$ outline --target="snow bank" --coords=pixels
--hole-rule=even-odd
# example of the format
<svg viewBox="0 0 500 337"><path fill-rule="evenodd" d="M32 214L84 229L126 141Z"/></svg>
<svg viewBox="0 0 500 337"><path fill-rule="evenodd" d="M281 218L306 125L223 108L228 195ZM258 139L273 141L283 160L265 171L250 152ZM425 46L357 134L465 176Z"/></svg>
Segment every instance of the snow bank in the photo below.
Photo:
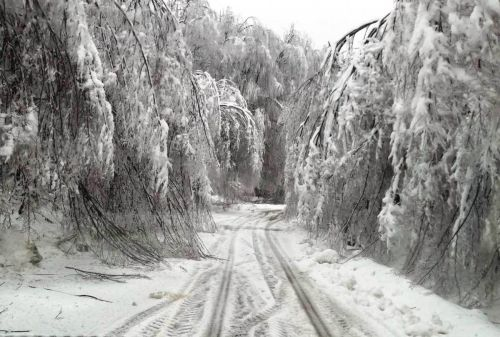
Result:
<svg viewBox="0 0 500 337"><path fill-rule="evenodd" d="M413 284L390 268L376 263L366 258L357 258L343 264L337 253L330 249L310 252L311 248L307 241L301 240L295 235L289 235L286 239L280 240L293 257L297 268L302 272L309 275L312 280L317 282L318 286L335 301L358 317L364 317L367 322L380 329L380 333L384 331L392 331L395 336L424 337L436 337L440 336L457 337L500 337L500 329L490 322L485 314L478 310L469 310L445 300L427 289Z"/></svg>
<svg viewBox="0 0 500 337"><path fill-rule="evenodd" d="M123 323L128 318L157 304L175 302L183 297L182 287L190 281L200 268L206 268L208 261L195 261L180 259L170 259L167 264L157 265L154 269L143 267L114 267L103 264L90 252L79 252L72 254L67 254L56 248L58 224L41 221L34 224L32 239L36 244L43 258L37 267L30 263L31 253L25 244L27 236L20 231L9 230L0 232L0 329L14 331L25 330L30 331L21 335L47 336L52 335L65 335L78 336L103 335ZM73 270L67 269L66 265L84 270L110 274L142 274L145 278L130 279L126 278L118 281L84 277ZM77 295L88 295L96 298L81 297Z"/></svg>
<svg viewBox="0 0 500 337"><path fill-rule="evenodd" d="M4 268L0 268L3 284L0 288L0 306L2 329L9 330L29 330L29 335L102 335L124 323L126 319L157 304L175 302L187 295L181 293L182 286L191 279L197 262L184 260L172 261L170 266L164 266L155 271L133 268L111 268L101 265L91 257L80 256L76 259L52 259L49 264L44 260L42 268L34 268L21 273L6 272ZM123 283L106 280L85 279L70 270L64 269L64 265L77 266L85 270L116 274L123 273L140 273L150 278L127 280ZM88 297L78 297L74 295L90 295L101 300Z"/></svg>
<svg viewBox="0 0 500 337"><path fill-rule="evenodd" d="M329 264L336 263L339 261L339 256L337 252L331 249L327 249L320 252L317 252L313 254L312 259L316 262L320 264L325 263Z"/></svg>

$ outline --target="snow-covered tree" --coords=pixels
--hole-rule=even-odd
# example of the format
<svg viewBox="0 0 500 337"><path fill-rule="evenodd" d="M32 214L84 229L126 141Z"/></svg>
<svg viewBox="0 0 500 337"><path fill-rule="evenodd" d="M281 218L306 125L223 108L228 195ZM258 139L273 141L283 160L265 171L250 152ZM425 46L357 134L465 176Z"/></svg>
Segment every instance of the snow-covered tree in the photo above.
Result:
<svg viewBox="0 0 500 337"><path fill-rule="evenodd" d="M486 219L493 208L491 196L496 194L495 180L499 173L498 159L499 129L498 101L499 83L495 73L499 60L499 26L494 24L500 13L500 7L486 1L421 1L398 6L392 15L384 58L389 71L394 74L395 92L395 105L393 112L396 127L392 134L391 155L395 176L386 197L381 215L381 230L390 247L410 249L404 265L405 269L420 276L422 282L431 277L440 291L456 290L463 303L474 304L471 293L487 276L498 262L498 249L494 249L487 238L493 224ZM400 211L395 210L390 198L397 194L401 199Z"/></svg>
<svg viewBox="0 0 500 337"><path fill-rule="evenodd" d="M7 47L3 54L3 77L9 81L1 86L1 127L2 181L1 194L15 192L9 206L26 212L28 221L35 207L49 202L65 210L68 236L89 245L100 256L111 261L122 257L144 263L156 261L167 255L199 256L202 252L197 238L195 224L203 228L214 227L206 200L209 188L206 172L199 170L205 166L205 147L195 151L196 145L203 144L211 148L207 124L203 114L205 107L199 105L201 91L192 75L190 55L185 46L177 18L162 1L37 1L7 1L2 8L2 39Z"/></svg>
<svg viewBox="0 0 500 337"><path fill-rule="evenodd" d="M218 169L210 175L217 192L232 199L244 193L252 194L259 181L262 166L263 136L264 129L262 111L256 110L254 114L248 110L247 103L234 83L226 79L215 81L208 73L199 71L195 75L204 94L204 100L208 108L207 121L211 128L211 135L216 151L216 164L211 166Z"/></svg>
<svg viewBox="0 0 500 337"><path fill-rule="evenodd" d="M302 35L293 28L282 38L265 28L254 17L239 18L229 8L217 15L204 0L176 0L175 7L179 9L183 29L187 43L193 55L194 68L209 73L217 80L227 79L233 82L246 100L251 111L259 109L263 113L265 126L264 132L265 142L263 165L261 179L257 193L263 196L283 199L283 171L285 156L283 125L280 121L281 115L286 116L288 103L293 93L307 76L319 65L319 52L312 48L310 40ZM247 190L252 189L248 185ZM207 39L208 34L211 38Z"/></svg>
<svg viewBox="0 0 500 337"><path fill-rule="evenodd" d="M492 294L488 290L498 277L499 250L498 241L498 190L500 129L498 64L499 60L499 25L500 5L494 1L459 0L439 1L397 1L391 15L378 22L368 23L349 33L330 49L319 72L303 85L287 126L288 154L286 171L288 214L298 214L300 221L316 234L326 234L333 244L357 246L373 256L390 260L417 280L433 286L440 292L457 294L462 303L472 305L477 301L476 295ZM358 32L365 32L360 39Z"/></svg>

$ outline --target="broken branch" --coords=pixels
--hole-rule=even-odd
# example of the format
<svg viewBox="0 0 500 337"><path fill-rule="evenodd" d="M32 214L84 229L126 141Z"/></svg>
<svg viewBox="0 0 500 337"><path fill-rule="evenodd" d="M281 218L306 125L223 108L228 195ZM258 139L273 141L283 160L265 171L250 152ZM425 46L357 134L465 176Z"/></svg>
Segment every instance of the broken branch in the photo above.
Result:
<svg viewBox="0 0 500 337"><path fill-rule="evenodd" d="M49 291L55 292L72 296L80 297L84 297L94 299L100 301L109 303L113 303L113 302L96 297L91 295L83 294L73 294L47 288L41 288L33 286L30 285L29 288L38 289L43 289Z"/></svg>
<svg viewBox="0 0 500 337"><path fill-rule="evenodd" d="M84 275L81 276L92 277L101 279L105 279L117 282L124 282L118 279L122 278L135 278L150 279L148 276L140 274L109 274L84 270L72 267L65 266L67 267L64 268L72 270Z"/></svg>

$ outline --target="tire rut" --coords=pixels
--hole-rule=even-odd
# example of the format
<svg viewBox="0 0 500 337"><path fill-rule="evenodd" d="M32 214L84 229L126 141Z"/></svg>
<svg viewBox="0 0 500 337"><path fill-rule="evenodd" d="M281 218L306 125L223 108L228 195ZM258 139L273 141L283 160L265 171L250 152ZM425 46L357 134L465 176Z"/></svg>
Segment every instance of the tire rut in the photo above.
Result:
<svg viewBox="0 0 500 337"><path fill-rule="evenodd" d="M230 247L227 260L224 267L223 272L222 280L219 287L214 308L211 315L208 329L204 336L209 337L216 337L221 336L224 322L225 314L227 307L227 302L232 279L232 274L234 263L234 258L235 242L239 231L236 231L231 238Z"/></svg>
<svg viewBox="0 0 500 337"><path fill-rule="evenodd" d="M308 289L314 289L309 280L302 276L298 276L293 266L289 263L285 253L283 253L281 249L271 236L270 232L266 230L265 236L273 254L281 268L284 272L288 281L293 289L304 311L308 317L316 332L319 337L370 337L375 335L363 323L352 317L333 302L324 296L315 296L316 300L312 300L310 295ZM325 320L322 315L326 313L330 319L328 323Z"/></svg>
<svg viewBox="0 0 500 337"><path fill-rule="evenodd" d="M173 301L164 301L139 313L127 319L123 324L106 335L108 337L120 337L125 335L133 328L150 318L154 316L167 307L173 303ZM204 274L208 272L206 269L202 271L198 271L194 277L194 280L186 285L185 287L180 290L180 293L185 293L189 289L193 287L198 280L202 279Z"/></svg>
<svg viewBox="0 0 500 337"><path fill-rule="evenodd" d="M126 320L122 325L106 334L107 337L118 337L125 336L130 330L157 315L160 315L161 310L166 310L169 305L172 304L172 301L164 301L162 302L134 315ZM157 336L160 330L170 323L165 314L164 316L158 317L144 327L141 332L141 336L147 337L152 336ZM208 270L198 271L198 272L195 276L194 280L181 289L180 293L185 293L189 289L195 289L196 284L206 282L207 278L206 274ZM242 227L249 217L243 216L239 216L232 220L238 222L237 228ZM193 299L189 300L185 300L181 306L184 306L184 311L189 312L187 308L193 305ZM224 237L219 237L211 246L212 249L226 239ZM167 329L173 330L170 324ZM236 230L232 237L236 236L237 232ZM187 330L187 325L182 328Z"/></svg>
<svg viewBox="0 0 500 337"><path fill-rule="evenodd" d="M203 337L238 337L242 336L263 337L297 337L314 333L320 337L369 337L373 335L364 323L344 310L331 299L323 297L307 277L299 273L280 246L274 239L269 227L276 221L266 221L267 214L258 212L249 216L240 216L226 221L232 224L230 237L222 236L212 243L211 248L216 248L225 240L228 245L227 258L223 263L198 272L194 280L184 287L180 292L191 294L180 303L169 309L170 301L160 303L128 319L124 324L107 335L111 337L124 336L135 327L139 328L139 324L145 324L139 335L143 337L161 336L168 337L198 336ZM238 272L240 264L236 264L236 246L243 244L251 246L264 281L268 287L273 301L266 306L266 301L245 275ZM278 313L291 301L289 305L297 307L295 296L310 325L302 326L283 318L283 313ZM251 241L237 240L242 229L247 229L252 232ZM267 227L259 227L265 223Z"/></svg>
<svg viewBox="0 0 500 337"><path fill-rule="evenodd" d="M180 309L169 323L162 322L163 325L167 324L166 332L165 336L194 336L196 328L204 329L198 324L202 319L207 309L208 295L213 288L215 282L209 283L210 279L215 280L215 273L206 278L204 287L201 288L197 295L182 304ZM234 254L236 238L240 229L248 219L247 217L239 217L233 220L238 222L233 233L232 233L229 245L228 257L222 269L222 276L214 301L208 327L205 331L201 330L197 331L201 336L208 337L215 337L221 335L227 305L227 301L232 279L232 272L234 265ZM217 270L221 270L220 266Z"/></svg>
<svg viewBox="0 0 500 337"><path fill-rule="evenodd" d="M217 272L217 268L208 273L193 287L196 289L190 297L182 303L173 318L169 320L165 317L161 317L148 326L145 330L152 333L146 336L173 336L171 337L192 336L196 334L197 323L202 317L205 309L205 305L209 293L212 286L211 281Z"/></svg>
<svg viewBox="0 0 500 337"><path fill-rule="evenodd" d="M273 300L272 305L265 306L266 302L257 291L251 291L255 290L245 276L237 275L236 279L238 285L236 289L235 313L232 319L230 329L226 335L232 337L248 336L252 330L256 330L259 325L267 320L276 312L280 309L280 304Z"/></svg>

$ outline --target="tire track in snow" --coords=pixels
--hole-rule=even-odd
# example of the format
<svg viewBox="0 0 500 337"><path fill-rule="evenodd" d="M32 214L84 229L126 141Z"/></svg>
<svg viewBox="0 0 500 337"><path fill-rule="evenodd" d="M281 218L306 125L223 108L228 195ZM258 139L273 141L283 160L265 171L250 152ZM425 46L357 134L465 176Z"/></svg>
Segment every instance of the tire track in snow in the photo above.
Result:
<svg viewBox="0 0 500 337"><path fill-rule="evenodd" d="M152 326L153 332L156 328L157 333L150 335L152 336L185 336L189 337L195 334L193 330L198 326L196 324L203 315L205 307L204 305L207 299L211 286L210 280L215 276L217 269L213 269L211 273L206 274L194 287L193 294L181 304L175 315L173 320L167 322L167 317L160 318L160 322Z"/></svg>
<svg viewBox="0 0 500 337"><path fill-rule="evenodd" d="M208 337L216 337L221 336L223 327L224 319L225 314L227 305L227 301L232 279L232 272L234 264L234 255L235 243L237 235L237 232L231 237L230 248L228 255L228 259L225 264L221 283L217 293L216 302L215 306L210 319L208 331L204 335Z"/></svg>
<svg viewBox="0 0 500 337"><path fill-rule="evenodd" d="M228 225L232 223L231 234L217 239L211 246L229 245L227 260L223 263L198 272L195 279L187 285L182 293L188 288L191 295L172 307L166 308L173 302L163 302L132 317L123 325L108 335L112 337L122 336L133 331L141 332L139 336L198 336L207 337L262 336L286 337L302 335L296 326L282 319L275 313L283 308L287 299L292 299L295 307L297 302L291 294L295 293L300 305L311 325L310 332L322 337L365 337L371 335L355 318L343 313L342 309L319 296L314 296L314 303L312 295L318 293L308 282L301 280L278 243L274 241L273 236L268 229L275 221L267 219L267 214L258 212L225 221ZM251 303L249 296L256 295L251 290L252 283L237 274L239 264L235 263L236 256L235 252L243 240L238 240L240 230L247 228L252 232L252 246L264 279L274 299L273 304L258 311L259 307ZM291 287L283 287L282 278L276 275L276 271L283 272ZM325 314L334 319L335 323L325 320L320 314ZM244 314L250 308L254 314ZM265 231L265 235L257 235L261 230ZM145 325L141 331L139 325Z"/></svg>
<svg viewBox="0 0 500 337"><path fill-rule="evenodd" d="M184 301L180 308L171 321L167 323L165 335L174 337L181 336L193 336L195 327L201 328L197 324L202 320L205 309L206 311L208 300L208 295L212 287L209 281L215 277L215 275L209 275L205 279L204 285L208 285L193 295L190 300ZM219 336L222 328L228 294L231 283L231 275L234 262L234 250L235 242L239 229L249 218L240 216L232 221L237 221L234 233L232 233L229 245L228 257L225 263L219 288L217 290L213 310L209 322L209 329L201 336ZM219 325L213 323L220 318ZM219 240L214 243L213 249Z"/></svg>
<svg viewBox="0 0 500 337"><path fill-rule="evenodd" d="M229 293L232 282L232 278L235 256L234 252L236 244L236 239L240 230L244 227L248 227L249 224L246 225L242 223L237 226L235 232L231 237L230 246L228 254L228 258L224 267L222 280L219 287L216 302L210 318L209 326L204 336L207 337L219 337L223 335L223 331L225 319L225 315L227 310ZM247 217L251 224L256 223L261 219L266 217L266 213L259 216L253 217L253 219Z"/></svg>
<svg viewBox="0 0 500 337"><path fill-rule="evenodd" d="M108 337L119 337L127 335L131 329L150 319L172 304L174 301L164 301L132 316L126 320L123 324L107 334L105 335ZM180 293L195 292L197 285L205 282L216 269L210 268L208 270L198 271L193 280L189 282L179 291ZM155 319L147 325L141 332L141 336L156 336L163 327L168 323L167 316L164 315ZM238 216L230 221L235 221L239 224L236 227L242 226L248 218L247 216ZM225 237L221 236L210 247L211 250L224 241ZM184 301L189 303L187 306L195 301L189 299ZM190 316L188 314L184 313L184 317ZM184 306L184 302L180 307ZM208 291L203 294L208 294ZM208 276L205 274L209 273Z"/></svg>
<svg viewBox="0 0 500 337"><path fill-rule="evenodd" d="M183 302L171 320L169 320L165 317L161 317L149 324L149 330L155 333L146 336L191 336L204 331L198 329L195 333L196 328L203 329L203 327L199 325L203 317L206 310L210 308L208 296L215 282L211 282L216 277L215 272L204 276L204 280L202 280L203 287L197 291L193 291L193 296ZM202 336L211 337L221 336L228 303L229 292L231 288L234 263L234 255L236 239L241 228L251 219L247 216L239 216L234 219L226 220L234 222L233 232L230 239L228 255L227 259L223 266L222 275L219 286L216 290L216 294L211 314L208 322L208 326ZM220 238L213 244L212 249L221 243Z"/></svg>
<svg viewBox="0 0 500 337"><path fill-rule="evenodd" d="M286 277L293 289L301 305L314 329L319 337L332 337L334 336L319 314L319 309L314 304L309 297L302 286L288 262L287 262L274 241L271 237L269 231L266 230L266 238L274 255L278 261L282 269L285 273Z"/></svg>
<svg viewBox="0 0 500 337"><path fill-rule="evenodd" d="M268 260L264 252L264 247L260 247L263 241L258 239L258 233L266 229L265 227L260 227L258 232L255 230L252 231L252 245L255 257L259 266L263 278L271 294L273 300L272 304L264 308L251 317L241 322L241 326L236 331L240 332L243 331L249 332L252 328L254 337L298 337L302 335L297 334L295 325L291 326L278 317L273 317L276 313L284 307L287 302L287 293L280 278L275 275L275 268ZM264 217L268 217L267 212ZM246 334L241 334L241 336L246 336Z"/></svg>
<svg viewBox="0 0 500 337"><path fill-rule="evenodd" d="M116 328L105 336L109 337L119 337L124 336L133 328L137 326L141 323L152 317L157 314L162 310L165 309L175 301L164 301L145 310L134 315L129 318L120 326ZM186 284L180 291L180 293L184 293L190 289L194 287L199 280L204 279L204 275L212 270L202 270L197 273L194 277L193 281Z"/></svg>
<svg viewBox="0 0 500 337"><path fill-rule="evenodd" d="M266 230L265 235L273 254L284 272L286 277L297 296L302 307L305 312L319 337L370 337L375 335L370 330L366 328L364 322L354 318L329 299L324 296L318 296L314 302L306 288L314 288L309 284L308 280L301 281L294 269L286 255L272 237L271 232ZM322 316L321 313L327 313L329 318L334 318L337 324L329 325ZM331 329L335 328L335 334ZM270 222L268 226L273 225Z"/></svg>
<svg viewBox="0 0 500 337"><path fill-rule="evenodd" d="M229 331L225 331L225 336L236 337L249 336L253 330L254 337L259 326L266 322L270 317L280 309L282 302L276 302L274 299L271 305L265 305L267 301L262 298L258 292L259 288L252 287L252 282L245 276L238 273L234 275L237 285L234 287L235 289L236 304ZM282 334L272 334L272 336L278 337L287 336ZM269 336L269 334L263 334L266 330L261 332L260 336Z"/></svg>

